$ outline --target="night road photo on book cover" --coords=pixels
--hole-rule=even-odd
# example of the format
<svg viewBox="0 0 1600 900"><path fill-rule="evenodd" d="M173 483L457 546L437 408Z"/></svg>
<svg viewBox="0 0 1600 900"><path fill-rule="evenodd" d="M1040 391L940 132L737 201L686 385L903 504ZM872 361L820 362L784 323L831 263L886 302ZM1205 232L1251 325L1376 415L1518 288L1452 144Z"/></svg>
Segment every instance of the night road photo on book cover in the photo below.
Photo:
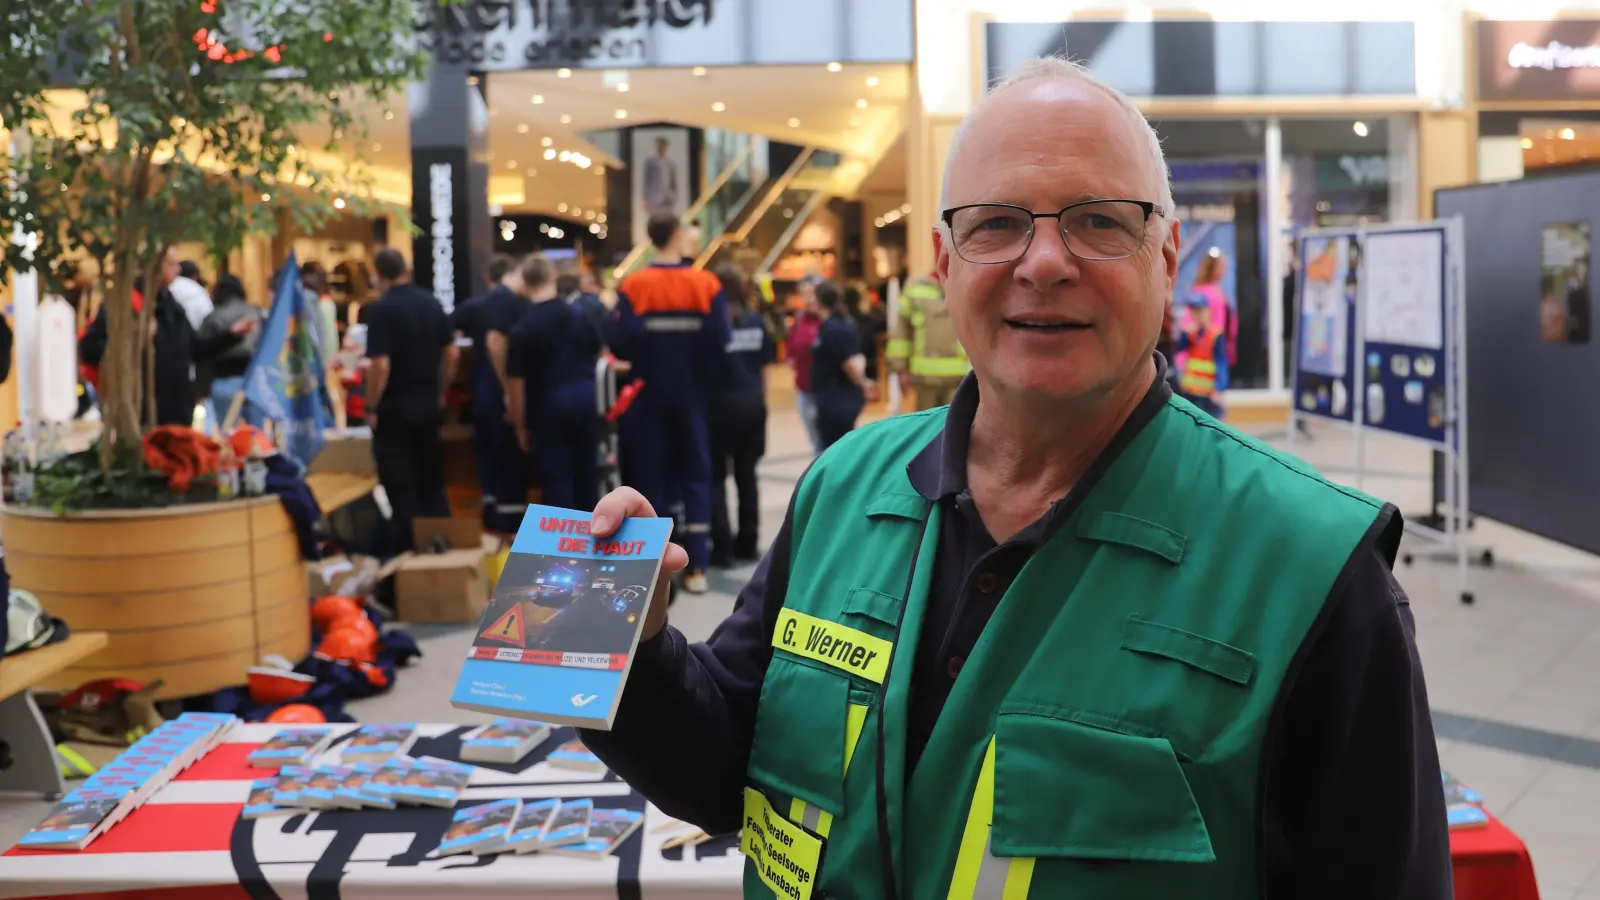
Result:
<svg viewBox="0 0 1600 900"><path fill-rule="evenodd" d="M634 652L673 523L668 518L630 519L614 534L598 539L588 534L589 513L531 505L516 537L489 605L475 632L452 701L455 706L519 718L596 728L608 728Z"/></svg>

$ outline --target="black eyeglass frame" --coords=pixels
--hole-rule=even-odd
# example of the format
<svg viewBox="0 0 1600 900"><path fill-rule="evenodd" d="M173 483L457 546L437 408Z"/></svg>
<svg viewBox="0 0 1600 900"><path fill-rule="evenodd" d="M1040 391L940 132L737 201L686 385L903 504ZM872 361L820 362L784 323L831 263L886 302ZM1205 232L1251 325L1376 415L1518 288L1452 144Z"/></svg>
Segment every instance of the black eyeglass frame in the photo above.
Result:
<svg viewBox="0 0 1600 900"><path fill-rule="evenodd" d="M1166 211L1153 202L1123 198L1100 198L1071 204L1054 213L1039 213L1015 204L992 202L972 203L943 210L940 218L949 232L953 249L967 263L977 265L996 265L1014 262L1027 254L1036 231L1035 222L1042 218L1055 218L1068 252L1085 261L1115 261L1129 258L1137 252L1137 247L1124 257L1081 257L1071 248L1067 233L1061 227L1062 218L1071 210L1086 206L1114 203L1134 204L1143 210L1147 236L1149 219L1153 216L1166 216ZM1011 259L988 262L976 262L961 255L955 240L953 218L955 214L964 210L981 207L995 207L1017 210L1029 217L1029 231L1020 253ZM1145 237L1141 236L1140 247Z"/></svg>

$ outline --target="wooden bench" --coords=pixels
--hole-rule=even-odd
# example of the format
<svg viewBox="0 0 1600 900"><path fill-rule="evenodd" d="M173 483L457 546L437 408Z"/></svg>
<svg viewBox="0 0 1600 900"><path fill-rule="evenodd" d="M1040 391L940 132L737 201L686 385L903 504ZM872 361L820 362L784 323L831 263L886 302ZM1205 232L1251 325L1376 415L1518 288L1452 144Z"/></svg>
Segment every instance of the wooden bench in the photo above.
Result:
<svg viewBox="0 0 1600 900"><path fill-rule="evenodd" d="M67 640L0 659L0 740L9 745L10 766L0 770L0 792L20 792L39 793L56 800L65 790L49 729L32 695L32 688L105 648L109 637L103 632L74 632Z"/></svg>

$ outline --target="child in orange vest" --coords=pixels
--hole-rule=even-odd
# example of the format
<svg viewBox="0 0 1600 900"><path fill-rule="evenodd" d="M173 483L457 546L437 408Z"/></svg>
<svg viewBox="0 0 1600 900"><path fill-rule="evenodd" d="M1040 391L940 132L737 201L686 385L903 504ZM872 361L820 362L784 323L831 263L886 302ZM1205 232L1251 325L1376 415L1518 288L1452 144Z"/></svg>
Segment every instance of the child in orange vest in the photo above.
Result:
<svg viewBox="0 0 1600 900"><path fill-rule="evenodd" d="M1228 352L1226 336L1222 329L1211 321L1210 304L1204 295L1196 294L1184 301L1191 311L1185 329L1178 335L1175 350L1180 353L1188 351L1179 378L1178 393L1205 412L1217 418L1223 417L1222 396L1228 385Z"/></svg>

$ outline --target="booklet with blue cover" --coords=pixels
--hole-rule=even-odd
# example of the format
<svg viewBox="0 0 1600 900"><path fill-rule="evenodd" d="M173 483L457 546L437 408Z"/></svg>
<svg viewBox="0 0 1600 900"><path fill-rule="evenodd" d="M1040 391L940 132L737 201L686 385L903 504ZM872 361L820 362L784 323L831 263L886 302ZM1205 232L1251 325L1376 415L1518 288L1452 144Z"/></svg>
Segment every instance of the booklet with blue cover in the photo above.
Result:
<svg viewBox="0 0 1600 900"><path fill-rule="evenodd" d="M597 539L588 533L592 513L532 504L523 519L488 608L480 622L451 700L453 706L521 719L609 731L630 668L672 528L669 518L629 518L614 535Z"/></svg>

